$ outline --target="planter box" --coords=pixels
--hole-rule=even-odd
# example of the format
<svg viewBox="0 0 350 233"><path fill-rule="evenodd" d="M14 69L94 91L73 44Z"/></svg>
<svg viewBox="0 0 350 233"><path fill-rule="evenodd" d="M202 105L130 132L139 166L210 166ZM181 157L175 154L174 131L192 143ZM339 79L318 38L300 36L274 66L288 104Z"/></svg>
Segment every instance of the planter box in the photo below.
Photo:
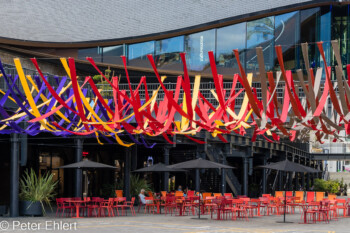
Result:
<svg viewBox="0 0 350 233"><path fill-rule="evenodd" d="M25 216L42 216L43 214L42 210L42 206L41 206L40 202L34 202L34 203L30 201L20 201L19 204L19 211L20 215Z"/></svg>
<svg viewBox="0 0 350 233"><path fill-rule="evenodd" d="M0 216L2 216L6 214L7 212L7 206L3 205L0 205Z"/></svg>

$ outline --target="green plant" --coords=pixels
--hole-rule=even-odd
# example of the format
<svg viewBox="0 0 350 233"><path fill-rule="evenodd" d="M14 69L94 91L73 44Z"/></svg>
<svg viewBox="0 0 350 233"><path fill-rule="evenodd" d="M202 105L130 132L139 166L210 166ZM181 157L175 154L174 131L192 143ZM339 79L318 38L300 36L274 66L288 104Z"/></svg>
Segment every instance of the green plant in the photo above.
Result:
<svg viewBox="0 0 350 233"><path fill-rule="evenodd" d="M151 191L151 187L147 182L145 179L139 177L141 176L138 175L131 175L130 178L130 193L131 197L135 197L136 196L140 193L141 189L145 189L145 191ZM124 185L124 181L121 182L116 185L116 189L123 189Z"/></svg>
<svg viewBox="0 0 350 233"><path fill-rule="evenodd" d="M100 195L104 197L115 197L115 195L116 185L114 184L103 184L102 187L102 191L101 189Z"/></svg>
<svg viewBox="0 0 350 233"><path fill-rule="evenodd" d="M333 194L337 193L339 189L340 186L338 181L336 180L330 180L328 181L327 182L327 192Z"/></svg>
<svg viewBox="0 0 350 233"><path fill-rule="evenodd" d="M58 182L53 180L53 174L46 173L40 177L38 177L33 169L29 169L31 171L25 170L23 177L20 180L20 189L19 198L24 201L31 201L32 203L36 202L40 202L44 215L45 211L44 204L47 204L51 208L50 202L53 197L54 199L55 193L55 188Z"/></svg>

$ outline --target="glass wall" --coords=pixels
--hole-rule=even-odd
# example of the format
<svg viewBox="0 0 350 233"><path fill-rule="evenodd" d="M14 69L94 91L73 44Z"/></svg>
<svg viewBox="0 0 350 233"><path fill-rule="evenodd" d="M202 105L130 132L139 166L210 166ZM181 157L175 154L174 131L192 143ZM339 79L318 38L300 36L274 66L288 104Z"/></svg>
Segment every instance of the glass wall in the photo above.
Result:
<svg viewBox="0 0 350 233"><path fill-rule="evenodd" d="M265 69L268 71L273 69L274 65L274 25L275 25L273 16L247 22L247 43L246 64L246 68L247 72L254 72L252 73L258 72L258 63L256 53L256 47L262 47L263 51L265 65Z"/></svg>
<svg viewBox="0 0 350 233"><path fill-rule="evenodd" d="M164 70L175 70L182 71L183 67L179 53L185 52L188 67L190 71L211 73L208 55L208 51L214 51L216 60L217 69L220 74L231 76L235 73L239 73L237 63L232 50L237 48L240 52L240 59L246 71L256 73L259 69L256 53L256 47L260 46L263 50L265 69L269 71L280 70L274 47L276 45L282 45L285 68L294 71L300 68L306 73L305 66L300 43L308 42L309 61L311 67L323 67L323 62L315 42L323 41L324 48L327 64L332 66L337 65L332 51L331 40L335 39L340 41L340 48L343 65L350 63L349 40L350 27L349 20L349 7L328 5L262 18L255 20L200 32L192 34L154 41L124 45L83 49L78 49L78 58L83 59L87 56L93 57L96 61L122 65L120 55L127 55L129 66L150 67L146 54L153 54L158 68Z"/></svg>
<svg viewBox="0 0 350 233"><path fill-rule="evenodd" d="M125 50L126 46L125 45L121 45L117 46L103 47L103 61L104 63L117 64L123 64L120 56L121 56L126 54Z"/></svg>
<svg viewBox="0 0 350 233"><path fill-rule="evenodd" d="M197 33L185 36L185 48L187 64L190 70L195 71L208 71L209 66L210 68L208 53L210 51L215 51L215 29L211 30Z"/></svg>
<svg viewBox="0 0 350 233"><path fill-rule="evenodd" d="M150 41L148 42L140 43L136 44L132 44L128 46L128 55L129 65L131 66L150 67L151 67L150 63L147 57L148 53L154 55L155 42L154 41Z"/></svg>
<svg viewBox="0 0 350 233"><path fill-rule="evenodd" d="M78 52L78 59L85 60L87 56L88 57L92 57L93 58L95 62L102 62L102 48L100 47L93 47L95 48L79 49Z"/></svg>
<svg viewBox="0 0 350 233"><path fill-rule="evenodd" d="M181 36L173 38L157 41L155 43L155 60L157 65L160 69L169 70L180 70L183 68L180 56L180 52L184 52L184 36Z"/></svg>
<svg viewBox="0 0 350 233"><path fill-rule="evenodd" d="M275 38L275 45L281 45L282 50L285 69L294 70L292 69L298 68L297 62L298 58L297 53L297 44L299 43L300 37L299 30L300 32L299 25L299 11L293 12L281 15L275 16L275 30L274 34ZM279 63L277 58L275 55L275 59L274 66L275 64L275 69L279 70Z"/></svg>
<svg viewBox="0 0 350 233"><path fill-rule="evenodd" d="M216 61L218 73L226 75L232 75L239 72L238 66L235 58L233 52L234 49L238 49L240 54L240 60L242 65L245 66L245 60L246 38L246 22L238 24L229 26L217 29L217 37L216 41L217 45L216 52Z"/></svg>

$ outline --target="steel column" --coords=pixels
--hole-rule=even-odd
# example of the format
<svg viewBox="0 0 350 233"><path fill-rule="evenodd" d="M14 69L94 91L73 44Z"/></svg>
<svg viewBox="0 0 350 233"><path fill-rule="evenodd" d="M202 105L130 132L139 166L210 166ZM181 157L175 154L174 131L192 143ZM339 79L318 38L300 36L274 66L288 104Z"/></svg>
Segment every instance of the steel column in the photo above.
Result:
<svg viewBox="0 0 350 233"><path fill-rule="evenodd" d="M18 141L18 136L16 133L12 133L14 134L11 134L11 157L10 184L10 217L18 217L19 215L19 201L18 197L19 191L19 157L18 152L19 144L18 146L19 139Z"/></svg>
<svg viewBox="0 0 350 233"><path fill-rule="evenodd" d="M130 195L130 184L131 166L131 148L126 148L125 155L124 172L124 194L128 202L129 201L131 200Z"/></svg>
<svg viewBox="0 0 350 233"><path fill-rule="evenodd" d="M74 193L75 197L82 197L82 170L80 169L75 169L75 184ZM79 138L76 138L75 141L76 147L76 151L75 162L79 162L82 161L83 153L83 139Z"/></svg>
<svg viewBox="0 0 350 233"><path fill-rule="evenodd" d="M169 172L164 172L163 183L163 190L165 191L169 191ZM170 148L167 146L165 146L164 149L164 163L165 165L169 165L169 160Z"/></svg>

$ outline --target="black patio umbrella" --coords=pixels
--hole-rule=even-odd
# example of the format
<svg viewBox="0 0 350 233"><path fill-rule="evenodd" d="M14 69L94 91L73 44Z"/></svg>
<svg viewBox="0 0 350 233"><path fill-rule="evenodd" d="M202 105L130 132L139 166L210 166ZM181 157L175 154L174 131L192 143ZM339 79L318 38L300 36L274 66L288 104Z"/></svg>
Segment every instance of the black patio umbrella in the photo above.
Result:
<svg viewBox="0 0 350 233"><path fill-rule="evenodd" d="M66 165L60 167L58 168L69 169L80 169L84 170L95 169L116 169L117 167L112 166L105 164L100 163L91 161L89 160L84 160L82 161Z"/></svg>
<svg viewBox="0 0 350 233"><path fill-rule="evenodd" d="M272 169L275 170L289 172L297 172L316 173L321 171L313 168L312 168L296 163L290 161L286 159L286 160L274 163L270 163L266 165L258 166L258 168ZM284 221L279 223L290 223L292 222L287 222L285 221L286 215L286 202L287 204L286 197L286 183L284 186L285 197L284 202Z"/></svg>
<svg viewBox="0 0 350 233"><path fill-rule="evenodd" d="M233 169L236 167L225 165L207 160L200 158L196 159L187 161L172 165L168 166L171 168L190 169ZM198 207L199 209L198 214L199 212L198 219L202 219L200 217L200 201L198 201L199 205Z"/></svg>
<svg viewBox="0 0 350 233"><path fill-rule="evenodd" d="M97 168L106 169L115 169L116 167L105 164L95 162L87 160L83 160L83 161L78 162L66 165L59 167L60 168L67 169L71 168L72 169L99 169Z"/></svg>
<svg viewBox="0 0 350 233"><path fill-rule="evenodd" d="M186 170L181 169L171 168L168 166L162 163L158 163L152 166L147 167L135 170L132 172L186 172Z"/></svg>
<svg viewBox="0 0 350 233"><path fill-rule="evenodd" d="M220 168L229 169L234 169L234 167L214 162L200 158L192 160L191 160L175 164L169 166L170 168L189 169L222 169Z"/></svg>

